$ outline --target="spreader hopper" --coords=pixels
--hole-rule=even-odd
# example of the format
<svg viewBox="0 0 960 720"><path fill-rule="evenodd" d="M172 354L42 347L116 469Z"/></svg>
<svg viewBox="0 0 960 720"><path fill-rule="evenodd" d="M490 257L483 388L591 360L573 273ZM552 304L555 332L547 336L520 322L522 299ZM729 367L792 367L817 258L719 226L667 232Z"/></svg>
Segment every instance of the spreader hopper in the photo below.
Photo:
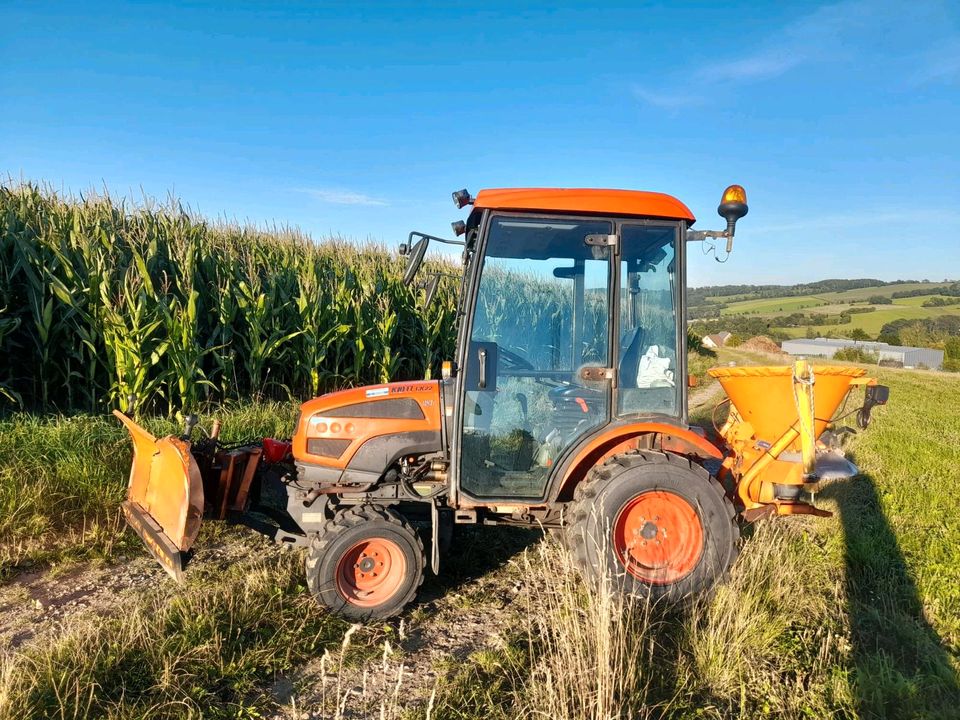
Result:
<svg viewBox="0 0 960 720"><path fill-rule="evenodd" d="M751 424L758 439L772 443L798 421L797 406L795 398L795 366L729 367L709 370L710 375L717 379L742 419ZM819 437L849 391L851 382L866 375L866 369L850 366L812 365L815 409L814 432Z"/></svg>
<svg viewBox="0 0 960 720"><path fill-rule="evenodd" d="M712 369L708 372L720 382L732 405L727 421L719 431L734 453L724 461L725 471L737 481L737 492L747 512L764 512L825 514L800 500L802 490L814 491L829 462L847 469L831 474L852 475L858 470L836 453L817 453L817 441L832 420L854 385L877 385L875 380L866 378L866 369L852 366L812 365L802 360L790 366L727 367Z"/></svg>

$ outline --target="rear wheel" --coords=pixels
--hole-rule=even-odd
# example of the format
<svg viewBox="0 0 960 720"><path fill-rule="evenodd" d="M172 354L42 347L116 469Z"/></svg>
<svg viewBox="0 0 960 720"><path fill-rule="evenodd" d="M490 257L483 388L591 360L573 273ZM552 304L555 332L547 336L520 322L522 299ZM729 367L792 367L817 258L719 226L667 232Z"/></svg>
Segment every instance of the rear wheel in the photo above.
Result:
<svg viewBox="0 0 960 720"><path fill-rule="evenodd" d="M736 557L739 533L732 504L717 481L703 468L682 457L667 453L642 451L616 456L595 469L579 487L568 518L567 542L577 562L589 578L612 577L616 586L631 594L678 599L709 589L729 568Z"/></svg>
<svg viewBox="0 0 960 720"><path fill-rule="evenodd" d="M377 505L364 505L338 512L311 541L306 562L306 575L309 588L319 602L341 616L354 619L386 618L398 613L413 599L423 579L425 560L423 544L416 532L403 517L391 510Z"/></svg>

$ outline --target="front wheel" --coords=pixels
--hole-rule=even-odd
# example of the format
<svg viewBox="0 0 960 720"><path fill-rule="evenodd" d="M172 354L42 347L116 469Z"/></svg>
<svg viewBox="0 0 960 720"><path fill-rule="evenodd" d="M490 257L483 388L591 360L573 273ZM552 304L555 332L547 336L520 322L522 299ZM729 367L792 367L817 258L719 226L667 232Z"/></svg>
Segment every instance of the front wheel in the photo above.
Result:
<svg viewBox="0 0 960 720"><path fill-rule="evenodd" d="M336 614L352 619L383 619L399 613L414 597L423 579L425 560L423 544L416 532L403 517L391 510L377 505L363 505L338 512L311 541L306 560L306 575L308 586L316 599Z"/></svg>
<svg viewBox="0 0 960 720"><path fill-rule="evenodd" d="M717 481L703 468L682 457L668 453L641 451L617 456L593 470L577 490L567 526L567 541L578 564L589 578L596 580L605 574L627 593L653 598L680 599L709 589L731 566L736 556L739 533L732 504Z"/></svg>

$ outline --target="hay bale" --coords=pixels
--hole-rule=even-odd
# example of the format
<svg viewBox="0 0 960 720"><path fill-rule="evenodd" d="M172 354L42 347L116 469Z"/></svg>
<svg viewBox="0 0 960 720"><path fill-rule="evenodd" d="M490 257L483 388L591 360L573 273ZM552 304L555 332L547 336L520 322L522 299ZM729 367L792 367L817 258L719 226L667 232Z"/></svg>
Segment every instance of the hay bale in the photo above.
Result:
<svg viewBox="0 0 960 720"><path fill-rule="evenodd" d="M766 336L761 335L750 338L740 345L740 349L763 352L774 354L784 354L778 343Z"/></svg>

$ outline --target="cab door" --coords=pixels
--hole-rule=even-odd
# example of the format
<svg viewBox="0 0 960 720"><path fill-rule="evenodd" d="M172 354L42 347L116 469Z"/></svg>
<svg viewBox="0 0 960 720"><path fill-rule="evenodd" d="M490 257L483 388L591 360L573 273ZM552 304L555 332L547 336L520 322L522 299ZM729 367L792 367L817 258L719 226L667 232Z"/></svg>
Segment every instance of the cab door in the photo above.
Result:
<svg viewBox="0 0 960 720"><path fill-rule="evenodd" d="M476 299L469 319L461 377L462 389L459 476L459 490L476 498L513 498L536 499L543 496L552 471L564 451L588 433L609 422L611 414L611 289L614 223L573 217L554 218L525 215L495 215L490 220L476 287Z"/></svg>

